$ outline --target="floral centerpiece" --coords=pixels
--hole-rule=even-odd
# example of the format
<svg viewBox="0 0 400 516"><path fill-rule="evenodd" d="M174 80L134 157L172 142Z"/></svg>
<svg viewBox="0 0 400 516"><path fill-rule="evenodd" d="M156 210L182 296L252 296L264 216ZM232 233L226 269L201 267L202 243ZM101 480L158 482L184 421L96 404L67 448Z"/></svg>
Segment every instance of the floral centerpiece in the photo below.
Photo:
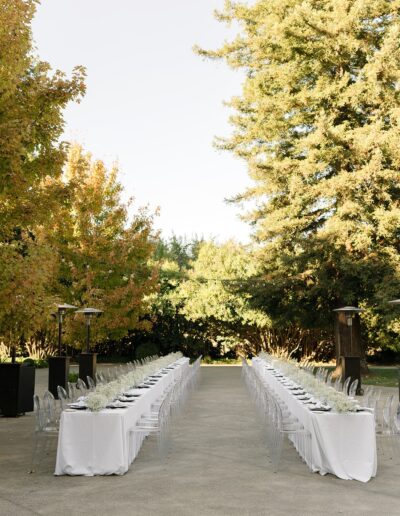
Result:
<svg viewBox="0 0 400 516"><path fill-rule="evenodd" d="M86 402L87 407L92 411L99 411L103 409L123 392L143 382L148 376L153 374L163 368L175 362L183 356L179 351L156 359L136 367L131 371L115 380L97 386L94 392L89 393Z"/></svg>
<svg viewBox="0 0 400 516"><path fill-rule="evenodd" d="M355 412L359 407L358 402L345 394L336 390L314 376L302 370L294 360L290 359L285 360L272 357L266 353L260 353L258 356L269 363L277 370L292 381L299 385L306 391L322 402L330 406L337 412Z"/></svg>

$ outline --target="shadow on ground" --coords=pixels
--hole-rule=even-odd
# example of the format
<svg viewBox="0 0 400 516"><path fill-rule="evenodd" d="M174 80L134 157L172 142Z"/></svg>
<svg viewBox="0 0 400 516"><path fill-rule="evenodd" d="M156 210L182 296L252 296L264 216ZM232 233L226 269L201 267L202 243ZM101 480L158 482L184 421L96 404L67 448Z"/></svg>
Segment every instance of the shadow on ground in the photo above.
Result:
<svg viewBox="0 0 400 516"><path fill-rule="evenodd" d="M192 396L183 415L174 425L171 445L166 457L160 460L155 442L152 438L146 440L137 458L126 475L105 477L53 477L55 450L43 461L38 472L29 474L34 419L32 414L16 419L0 418L0 515L96 515L172 516L221 515L334 515L398 515L400 465L389 458L379 465L378 477L366 484L355 481L344 481L329 475L312 474L289 445L285 446L281 470L273 474L264 443L263 433L240 377L240 367L202 367L202 378L199 388ZM46 384L46 371L38 371L37 390L42 393Z"/></svg>

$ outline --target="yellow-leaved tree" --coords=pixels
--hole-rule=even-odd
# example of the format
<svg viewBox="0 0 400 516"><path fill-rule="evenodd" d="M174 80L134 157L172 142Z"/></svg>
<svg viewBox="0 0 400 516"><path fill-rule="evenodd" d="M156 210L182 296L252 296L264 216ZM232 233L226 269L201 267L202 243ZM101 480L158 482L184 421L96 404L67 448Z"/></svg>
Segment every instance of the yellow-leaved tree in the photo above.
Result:
<svg viewBox="0 0 400 516"><path fill-rule="evenodd" d="M60 218L53 237L57 242L60 255L59 284L59 295L63 300L81 307L93 307L105 311L93 325L93 341L97 342L109 339L114 340L125 336L128 332L144 324L140 319L148 310L147 299L150 294L155 291L157 283L157 271L151 260L154 250L153 218L146 209L139 209L134 215L128 216L128 204L124 204L121 199L122 187L117 178L119 169L114 165L109 171L101 160L93 160L89 153L85 153L81 146L76 144L71 147L68 158L65 177L74 191L71 204ZM84 322L82 317L76 315L68 325L70 342L79 348L84 342Z"/></svg>
<svg viewBox="0 0 400 516"><path fill-rule="evenodd" d="M52 293L48 287L53 273L56 257L52 249L46 242L46 227L69 196L69 186L59 181L66 153L66 144L60 141L64 125L63 110L69 101L78 100L84 92L84 68L76 67L70 80L60 70L51 74L50 66L36 57L33 51L31 23L38 2L34 0L0 0L0 341L14 347L30 338L43 325L43 317L52 301Z"/></svg>

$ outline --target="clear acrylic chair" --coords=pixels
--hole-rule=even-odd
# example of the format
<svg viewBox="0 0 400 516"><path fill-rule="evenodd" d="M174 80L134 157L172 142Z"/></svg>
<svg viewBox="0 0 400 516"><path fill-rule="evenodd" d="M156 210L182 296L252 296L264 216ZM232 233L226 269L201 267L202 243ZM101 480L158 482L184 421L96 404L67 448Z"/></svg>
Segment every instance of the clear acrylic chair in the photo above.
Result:
<svg viewBox="0 0 400 516"><path fill-rule="evenodd" d="M106 377L110 380L108 381L113 381L117 379L118 379L118 367L112 367L108 368L106 372Z"/></svg>
<svg viewBox="0 0 400 516"><path fill-rule="evenodd" d="M331 386L332 385L332 381L333 371L332 371L330 372L329 372L326 378L326 381L327 385Z"/></svg>
<svg viewBox="0 0 400 516"><path fill-rule="evenodd" d="M272 430L271 434L273 437L270 448L270 456L273 464L274 472L277 472L282 458L282 450L285 436L290 440L295 447L306 464L311 468L312 466L312 456L311 433L307 430L298 422L288 422L283 415L281 407L275 398L271 395L270 400L270 415Z"/></svg>
<svg viewBox="0 0 400 516"><path fill-rule="evenodd" d="M356 379L352 381L349 387L348 393L349 397L353 397L353 399L356 395L357 390L359 382L359 381L360 380Z"/></svg>
<svg viewBox="0 0 400 516"><path fill-rule="evenodd" d="M57 431L59 426L60 414L60 410L58 405L53 395L50 391L45 391L43 398L42 405L45 411L47 419L47 426L53 426Z"/></svg>
<svg viewBox="0 0 400 516"><path fill-rule="evenodd" d="M30 473L34 473L39 467L43 459L52 454L54 446L57 444L58 431L58 427L56 419L54 409L52 409L52 402L51 398L46 391L44 398L41 400L37 394L33 396L35 419L35 425L33 437L33 442L31 464Z"/></svg>
<svg viewBox="0 0 400 516"><path fill-rule="evenodd" d="M96 388L96 384L93 378L89 376L87 376L87 384L89 388L90 391L94 391Z"/></svg>
<svg viewBox="0 0 400 516"><path fill-rule="evenodd" d="M274 472L276 472L281 461L282 449L285 436L287 436L298 452L303 461L311 468L312 466L312 456L311 435L298 420L298 419L291 414L287 407L262 379L255 373L254 368L250 367L243 364L244 374L244 378L250 394L257 407L257 413L260 418L265 430L266 440L267 446L273 466Z"/></svg>
<svg viewBox="0 0 400 516"><path fill-rule="evenodd" d="M351 376L348 376L343 383L342 388L342 392L347 395L348 395L348 391L351 380Z"/></svg>
<svg viewBox="0 0 400 516"><path fill-rule="evenodd" d="M72 382L68 382L67 384L68 390L68 397L71 401L72 402L76 401L77 397L76 385Z"/></svg>
<svg viewBox="0 0 400 516"><path fill-rule="evenodd" d="M95 376L96 378L96 384L103 384L107 383L107 381L103 373L101 372L96 372Z"/></svg>
<svg viewBox="0 0 400 516"><path fill-rule="evenodd" d="M59 398L61 411L67 408L67 403L70 401L68 397L68 394L64 387L60 386L57 386L58 400Z"/></svg>
<svg viewBox="0 0 400 516"><path fill-rule="evenodd" d="M170 419L170 415L171 409L170 405L172 393L172 389L170 389L161 404L159 410L156 415L152 412L141 417L134 427L129 428L129 441L131 446L133 446L135 441L135 437L137 434L146 435L156 435L157 439L158 449L161 456L164 456L167 448L169 433L168 435L168 430ZM131 458L133 454L131 450L130 454Z"/></svg>
<svg viewBox="0 0 400 516"><path fill-rule="evenodd" d="M338 376L334 382L333 383L333 387L338 391L342 390L341 381L341 376Z"/></svg>
<svg viewBox="0 0 400 516"><path fill-rule="evenodd" d="M79 393L78 397L85 396L87 396L87 393L88 389L86 383L80 378L79 377L76 383L76 386L79 391Z"/></svg>
<svg viewBox="0 0 400 516"><path fill-rule="evenodd" d="M381 398L379 403L377 403L375 411L378 458L393 460L398 463L400 456L400 429L398 424L397 411L397 397L390 395L385 398Z"/></svg>

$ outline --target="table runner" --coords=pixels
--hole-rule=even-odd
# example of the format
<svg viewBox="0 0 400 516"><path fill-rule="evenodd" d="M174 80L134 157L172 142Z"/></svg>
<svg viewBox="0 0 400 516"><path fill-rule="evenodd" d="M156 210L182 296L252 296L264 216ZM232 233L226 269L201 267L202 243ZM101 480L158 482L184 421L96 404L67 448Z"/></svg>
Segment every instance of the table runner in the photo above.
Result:
<svg viewBox="0 0 400 516"><path fill-rule="evenodd" d="M369 412L347 413L328 412L324 413L316 413L311 411L280 382L276 378L267 367L265 361L257 357L252 359L252 364L255 370L279 396L288 407L290 412L296 417L311 434L312 438L312 458L313 464L308 464L312 471L318 472L322 475L331 473L342 479L353 479L366 482L376 475L377 462L375 426L374 415Z"/></svg>
<svg viewBox="0 0 400 516"><path fill-rule="evenodd" d="M137 433L129 433L129 429L136 425L141 416L150 411L151 406L189 365L189 358L183 357L176 362L176 368L171 370L148 389L138 389L137 393L142 395L136 401L124 409L107 409L99 412L81 411L63 411L61 415L55 471L55 475L83 475L87 476L116 474L121 475L127 472L130 465L139 451L144 438L143 434Z"/></svg>

